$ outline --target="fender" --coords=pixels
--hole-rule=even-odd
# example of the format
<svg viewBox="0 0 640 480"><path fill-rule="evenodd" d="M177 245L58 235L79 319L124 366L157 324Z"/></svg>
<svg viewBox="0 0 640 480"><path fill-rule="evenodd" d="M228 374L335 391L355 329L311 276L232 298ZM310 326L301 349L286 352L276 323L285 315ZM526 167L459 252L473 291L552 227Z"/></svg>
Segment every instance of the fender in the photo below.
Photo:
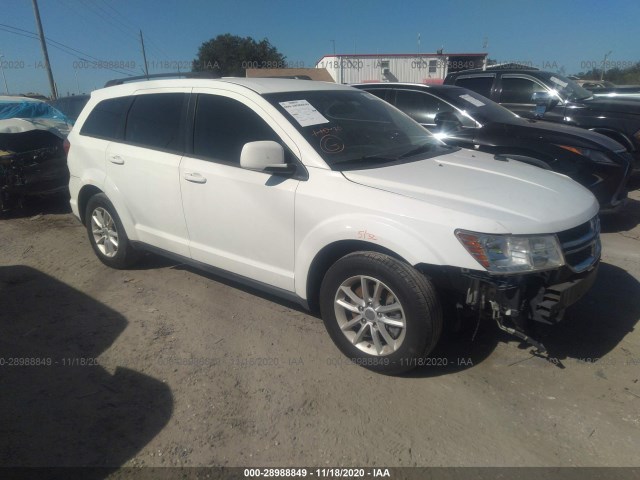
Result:
<svg viewBox="0 0 640 480"><path fill-rule="evenodd" d="M588 130L605 135L620 143L630 152L634 152L635 150L633 143L625 134L619 131L611 129L604 128L600 128L596 127Z"/></svg>
<svg viewBox="0 0 640 480"><path fill-rule="evenodd" d="M373 250L380 247L392 252L403 259L412 266L421 263L444 265L444 260L437 250L426 242L424 236L404 225L391 219L374 215L344 215L338 217L334 217L317 225L302 238L296 240L295 279L295 293L303 299L307 299L307 287L310 268L317 255L326 247L345 240L362 242L363 246L370 244Z"/></svg>

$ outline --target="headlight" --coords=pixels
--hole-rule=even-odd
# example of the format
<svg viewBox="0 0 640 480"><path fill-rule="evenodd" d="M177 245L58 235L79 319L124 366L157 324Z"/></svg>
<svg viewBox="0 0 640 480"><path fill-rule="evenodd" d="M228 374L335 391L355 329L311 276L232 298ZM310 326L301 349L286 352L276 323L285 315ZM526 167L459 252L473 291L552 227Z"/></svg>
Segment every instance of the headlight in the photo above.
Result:
<svg viewBox="0 0 640 480"><path fill-rule="evenodd" d="M567 145L556 145L559 147L566 150L576 154L584 156L596 163L602 164L613 165L617 165L617 163L609 158L605 153L601 151Z"/></svg>
<svg viewBox="0 0 640 480"><path fill-rule="evenodd" d="M505 274L553 269L564 265L564 260L560 245L555 235L535 235L527 236L505 235L498 235L478 233L461 230L456 230L455 235L469 253L485 268L490 272Z"/></svg>

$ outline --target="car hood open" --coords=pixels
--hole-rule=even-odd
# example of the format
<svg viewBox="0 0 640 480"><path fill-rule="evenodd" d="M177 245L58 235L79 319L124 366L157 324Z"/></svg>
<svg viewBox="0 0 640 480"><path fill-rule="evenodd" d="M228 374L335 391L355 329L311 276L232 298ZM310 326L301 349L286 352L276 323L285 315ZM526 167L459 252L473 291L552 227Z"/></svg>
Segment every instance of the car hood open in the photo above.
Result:
<svg viewBox="0 0 640 480"><path fill-rule="evenodd" d="M498 222L510 233L547 233L565 230L587 221L598 213L598 202L590 192L566 176L518 162L508 161L496 161L492 155L466 150L461 150L449 154L413 162L378 168L342 172L347 179L356 183L401 195L460 212L492 219Z"/></svg>

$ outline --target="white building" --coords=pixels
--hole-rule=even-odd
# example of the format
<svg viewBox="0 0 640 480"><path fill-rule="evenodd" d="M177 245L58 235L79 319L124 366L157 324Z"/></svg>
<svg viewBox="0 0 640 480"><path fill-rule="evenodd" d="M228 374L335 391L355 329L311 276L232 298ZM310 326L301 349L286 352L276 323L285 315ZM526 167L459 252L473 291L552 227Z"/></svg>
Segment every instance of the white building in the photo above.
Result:
<svg viewBox="0 0 640 480"><path fill-rule="evenodd" d="M348 84L356 83L393 82L430 83L441 84L449 72L483 67L488 53L424 53L422 54L378 54L326 55L317 62L316 68L326 68L336 82Z"/></svg>

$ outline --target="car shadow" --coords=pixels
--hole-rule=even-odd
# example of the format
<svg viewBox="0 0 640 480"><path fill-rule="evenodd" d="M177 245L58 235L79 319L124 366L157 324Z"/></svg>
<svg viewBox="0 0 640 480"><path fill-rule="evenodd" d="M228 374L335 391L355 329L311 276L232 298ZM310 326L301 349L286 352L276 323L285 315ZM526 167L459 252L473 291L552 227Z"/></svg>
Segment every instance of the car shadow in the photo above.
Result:
<svg viewBox="0 0 640 480"><path fill-rule="evenodd" d="M71 213L71 208L69 202L69 192L59 192L59 193L43 196L24 197L21 206L16 206L4 212L0 212L0 219L12 219L33 217L37 215L50 214L64 214Z"/></svg>
<svg viewBox="0 0 640 480"><path fill-rule="evenodd" d="M603 214L600 216L601 222L601 230L605 233L612 233L631 230L639 224L640 224L640 201L628 197L626 204L618 211L614 213Z"/></svg>
<svg viewBox="0 0 640 480"><path fill-rule="evenodd" d="M535 324L534 338L541 341L549 351L544 357L557 364L568 358L578 359L601 358L614 349L627 334L633 330L640 317L640 282L623 269L602 261L595 284L578 303L569 308L565 317L559 324L551 326ZM438 345L421 366L405 374L407 378L435 377L463 371L481 363L490 357L499 343L515 343L519 349L533 352L533 347L500 330L492 320L484 319L479 322L474 318L469 318L459 333L445 331ZM273 302L322 321L319 312L309 312L298 304L185 264L174 263L172 268L188 271L225 285ZM456 322L455 315L446 314L444 322ZM149 268L160 260L154 259L155 255L149 255Z"/></svg>
<svg viewBox="0 0 640 480"><path fill-rule="evenodd" d="M297 303L267 292L262 291L254 287L246 285L237 281L231 280L210 272L192 266L187 264L180 264L176 263L172 268L179 270L184 270L209 279L227 286L275 303L307 315L320 319L319 313L314 311L308 311L301 305Z"/></svg>
<svg viewBox="0 0 640 480"><path fill-rule="evenodd" d="M175 268L183 264L168 257L142 250L140 259L132 266L128 267L128 270L137 271L152 270L164 268Z"/></svg>
<svg viewBox="0 0 640 480"><path fill-rule="evenodd" d="M600 266L597 279L591 290L577 303L567 310L565 317L559 324L551 326L536 324L534 337L545 345L549 353L542 355L563 369L562 361L568 359L598 359L604 357L616 347L628 333L632 332L640 319L640 282L622 268L602 262ZM521 350L533 351L532 347L499 330L495 324L488 320L483 320L476 332L475 325L467 325L460 333L445 335L437 347L425 361L425 365L404 375L409 378L435 377L458 372L471 368L481 363L491 356L499 342L515 342ZM444 318L449 321L454 319Z"/></svg>
<svg viewBox="0 0 640 480"><path fill-rule="evenodd" d="M136 454L167 425L173 410L173 398L169 387L161 381L121 365L112 374L100 365L99 355L109 348L127 326L127 321L122 315L79 291L33 268L16 265L0 267L0 393L0 467L99 467L82 471L82 478L103 478Z"/></svg>
<svg viewBox="0 0 640 480"><path fill-rule="evenodd" d="M640 174L636 174L634 173L630 179L627 185L627 190L632 191L640 189Z"/></svg>
<svg viewBox="0 0 640 480"><path fill-rule="evenodd" d="M568 358L579 359L590 359L603 357L616 347L625 336L633 330L640 319L640 283L625 270L607 263L601 263L596 282L588 294L569 311L566 319L555 327L545 327L540 331L542 340L552 356L560 360Z"/></svg>

